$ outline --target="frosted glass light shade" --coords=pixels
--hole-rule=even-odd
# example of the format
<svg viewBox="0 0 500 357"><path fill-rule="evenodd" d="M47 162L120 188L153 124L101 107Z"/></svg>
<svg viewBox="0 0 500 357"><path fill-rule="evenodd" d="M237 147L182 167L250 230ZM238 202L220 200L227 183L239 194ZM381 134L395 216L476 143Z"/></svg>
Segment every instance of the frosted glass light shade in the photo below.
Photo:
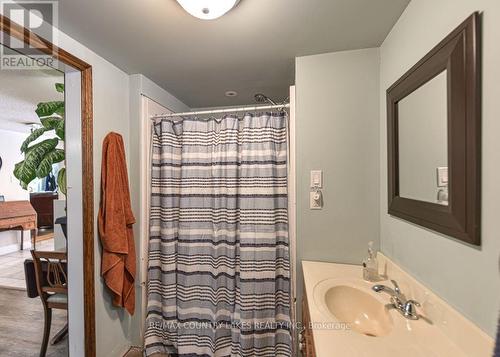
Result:
<svg viewBox="0 0 500 357"><path fill-rule="evenodd" d="M234 7L240 0L177 0L178 3L191 15L204 20L210 20L215 19L220 17L226 13Z"/></svg>

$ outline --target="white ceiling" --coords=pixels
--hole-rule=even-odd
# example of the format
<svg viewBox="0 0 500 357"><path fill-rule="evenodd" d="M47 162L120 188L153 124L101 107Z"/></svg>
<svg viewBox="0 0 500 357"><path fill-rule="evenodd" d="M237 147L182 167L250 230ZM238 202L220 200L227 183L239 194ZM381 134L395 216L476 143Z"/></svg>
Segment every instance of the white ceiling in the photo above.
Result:
<svg viewBox="0 0 500 357"><path fill-rule="evenodd" d="M35 112L38 102L57 100L63 100L63 94L55 92L55 83L64 82L64 74L58 71L51 69L45 70L0 70L0 129L23 132L29 132L30 130L28 123L40 123L39 119Z"/></svg>
<svg viewBox="0 0 500 357"><path fill-rule="evenodd" d="M294 57L299 56L353 49L376 47L380 45L409 2L405 0L241 0L237 7L221 18L213 21L203 21L190 16L173 0L59 0L59 25L63 31L129 73L142 73L192 107L208 107L252 103L255 92L262 92L277 100L287 97L288 86L294 83ZM226 98L223 93L227 90L236 90L240 95L235 98Z"/></svg>

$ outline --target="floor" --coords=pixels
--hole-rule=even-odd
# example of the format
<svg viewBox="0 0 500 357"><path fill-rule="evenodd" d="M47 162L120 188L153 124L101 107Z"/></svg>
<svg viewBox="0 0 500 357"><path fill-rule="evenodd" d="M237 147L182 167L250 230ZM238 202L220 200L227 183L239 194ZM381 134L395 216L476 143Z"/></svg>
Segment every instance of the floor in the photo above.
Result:
<svg viewBox="0 0 500 357"><path fill-rule="evenodd" d="M21 250L7 254L0 255L0 288L5 288L21 290L25 290L26 288L24 274L24 260L31 257L30 249L26 248L22 251ZM40 240L37 240L36 247L37 250L46 250L50 251L54 250L54 238Z"/></svg>
<svg viewBox="0 0 500 357"><path fill-rule="evenodd" d="M29 299L24 291L0 288L0 356L5 357L38 357L43 333L44 320L43 313L43 307L39 298ZM53 314L51 332L51 338L64 326L67 320L67 312L63 310L53 310ZM47 351L46 357L59 357L68 356L67 337L56 345L49 345Z"/></svg>
<svg viewBox="0 0 500 357"><path fill-rule="evenodd" d="M44 324L43 307L40 298L28 298L25 291L26 290L24 274L24 260L31 257L30 249L26 247L23 251L19 250L8 254L0 255L0 357L32 357L39 356ZM51 337L55 335L65 324L67 320L67 312L62 310L53 310L53 317L51 331ZM54 250L54 241L52 231L43 232L37 241L37 250ZM68 356L67 338L54 346L49 344L46 357Z"/></svg>
<svg viewBox="0 0 500 357"><path fill-rule="evenodd" d="M143 357L143 349L139 347L131 347L125 354L123 357ZM155 354L150 357L168 357L167 355L163 354Z"/></svg>
<svg viewBox="0 0 500 357"><path fill-rule="evenodd" d="M123 357L142 357L143 355L143 351L141 347L131 347L125 354Z"/></svg>

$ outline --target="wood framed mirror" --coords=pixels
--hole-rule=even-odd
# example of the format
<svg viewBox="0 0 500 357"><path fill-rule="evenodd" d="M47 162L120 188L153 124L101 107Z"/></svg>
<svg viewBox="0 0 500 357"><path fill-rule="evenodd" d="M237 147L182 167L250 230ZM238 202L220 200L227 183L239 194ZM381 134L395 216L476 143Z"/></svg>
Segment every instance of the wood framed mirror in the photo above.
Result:
<svg viewBox="0 0 500 357"><path fill-rule="evenodd" d="M84 354L90 357L95 356L95 313L94 282L94 226L93 151L93 110L92 87L92 67L84 61L69 53L24 27L12 21L7 17L0 14L0 45L7 46L12 38L24 44L29 53L25 53L21 50L15 50L23 55L33 58L33 50L40 54L53 59L58 63L59 69L66 73L77 74L71 78L78 78L78 82L74 83L74 90L71 96L73 101L74 118L79 118L79 122L73 126L78 129L78 135L81 139L80 143L72 143L72 150L76 150L78 159L82 163L72 172L78 172L80 177L74 177L74 181L79 187L70 187L71 181L68 181L68 198L71 193L70 189L78 193L73 197L78 197L78 215L72 227L70 220L71 216L68 212L68 232L72 229L77 237L82 237L81 241L71 237L71 231L68 235L68 266L72 264L72 253L74 257L74 264L79 264L73 272L68 268L69 290L69 304L72 305L72 288L78 302L75 306L75 318L80 324L82 319L84 334L82 341L85 349ZM80 338L82 334L79 326L73 336ZM70 342L72 337L71 328L71 306L69 310L70 322ZM77 282L71 285L72 274ZM73 254L71 248L74 243Z"/></svg>
<svg viewBox="0 0 500 357"><path fill-rule="evenodd" d="M480 65L480 40L479 13L473 13L387 90L388 187L388 213L392 215L474 245L480 245L481 120Z"/></svg>

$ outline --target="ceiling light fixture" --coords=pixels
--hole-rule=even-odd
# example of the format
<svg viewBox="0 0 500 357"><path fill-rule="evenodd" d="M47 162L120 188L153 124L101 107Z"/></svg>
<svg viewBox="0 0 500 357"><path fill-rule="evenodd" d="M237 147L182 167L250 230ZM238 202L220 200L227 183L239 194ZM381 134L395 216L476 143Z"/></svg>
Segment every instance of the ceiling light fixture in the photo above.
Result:
<svg viewBox="0 0 500 357"><path fill-rule="evenodd" d="M225 96L228 97L235 97L239 94L235 91L233 90L229 90L225 92Z"/></svg>
<svg viewBox="0 0 500 357"><path fill-rule="evenodd" d="M177 0L178 3L191 15L204 20L212 20L218 18L222 16L230 10L235 7L240 0Z"/></svg>

